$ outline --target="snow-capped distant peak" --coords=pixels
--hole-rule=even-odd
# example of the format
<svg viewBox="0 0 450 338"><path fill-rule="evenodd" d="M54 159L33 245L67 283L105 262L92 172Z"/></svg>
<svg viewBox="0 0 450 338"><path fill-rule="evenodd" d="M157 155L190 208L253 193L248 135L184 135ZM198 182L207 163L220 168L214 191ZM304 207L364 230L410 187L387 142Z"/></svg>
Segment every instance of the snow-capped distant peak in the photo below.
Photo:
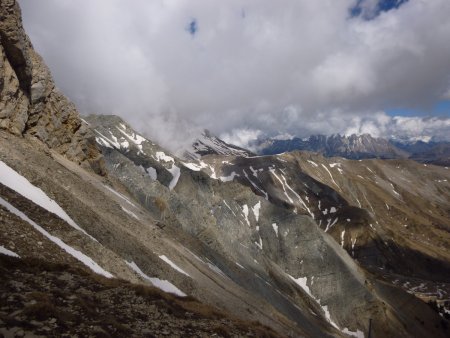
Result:
<svg viewBox="0 0 450 338"><path fill-rule="evenodd" d="M225 142L217 137L213 135L206 129L193 143L189 149L184 152L184 157L188 159L198 159L203 156L212 154L221 155L233 156L248 157L255 155L249 151L244 149Z"/></svg>

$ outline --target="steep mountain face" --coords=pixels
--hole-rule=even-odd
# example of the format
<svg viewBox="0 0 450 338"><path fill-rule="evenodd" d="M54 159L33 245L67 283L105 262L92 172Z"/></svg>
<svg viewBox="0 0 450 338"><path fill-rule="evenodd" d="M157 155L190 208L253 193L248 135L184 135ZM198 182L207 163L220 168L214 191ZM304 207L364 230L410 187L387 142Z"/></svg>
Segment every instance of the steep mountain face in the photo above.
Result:
<svg viewBox="0 0 450 338"><path fill-rule="evenodd" d="M368 134L344 136L337 134L332 136L318 135L312 135L307 139L295 138L287 140L279 140L271 139L264 141L258 147L262 155L269 155L298 150L303 150L317 152L322 154L327 157L338 156L353 159L376 158L403 158L407 157L407 153L396 147L386 140L381 138L374 138Z"/></svg>
<svg viewBox="0 0 450 338"><path fill-rule="evenodd" d="M2 0L0 4L0 128L8 131L16 135L33 135L49 146L70 159L80 163L100 174L104 174L104 170L101 155L95 145L94 139L90 130L82 125L74 105L62 94L56 89L51 74L39 55L33 49L31 43L22 26L20 9L15 0Z"/></svg>
<svg viewBox="0 0 450 338"><path fill-rule="evenodd" d="M408 160L365 160L353 161L340 158L327 158L316 154L295 152L274 156L227 159L216 157L206 157L201 160L213 167L215 174L232 178L252 188L255 193L278 205L290 210L294 213L310 215L326 233L330 234L347 252L378 279L386 280L423 299L435 298L443 305L449 300L450 257L448 249L450 245L449 224L450 176L448 168L429 166Z"/></svg>
<svg viewBox="0 0 450 338"><path fill-rule="evenodd" d="M226 155L247 157L256 155L245 149L227 143L217 137L213 135L207 130L205 130L198 139L194 141L190 149L185 150L183 157L189 159L198 159L202 156L215 154L216 155Z"/></svg>
<svg viewBox="0 0 450 338"><path fill-rule="evenodd" d="M378 239L378 232L371 233L371 222L378 226L368 210L351 205L332 184L325 184L307 172L300 170L297 162L288 158L289 154L271 157L241 157L217 155L207 155L196 161L186 162L180 161L133 131L127 124L116 117L92 116L85 119L98 135L97 141L102 147L110 173L124 184L130 192L155 218L162 217L157 205L158 196L162 196L167 203L167 212L160 224L182 229L201 241L204 247L201 259L215 265L232 281L256 297L269 302L280 314L296 322L308 336L316 336L321 329L311 322L311 310L316 321L322 315L322 327L327 323L343 332L366 333L369 318L374 319L373 332L388 334L391 329L400 330L404 308L400 311L399 302L413 302L415 310L409 309L411 314L418 309L427 312L426 305L402 292L389 278L381 277L377 272L388 261L393 264L393 256L385 247L373 249L372 237L383 243L384 238ZM381 255L379 259L366 261L361 258L367 243L367 250ZM286 287L287 281L295 281L301 296L293 294ZM333 235L343 225L348 233L341 239L342 233L334 240L320 228ZM351 256L361 261L363 270L352 261ZM389 305L389 315L385 316L383 303ZM354 219L349 221L336 219L346 215ZM360 223L364 224L363 229L350 231ZM286 299L295 304L293 308L286 303ZM444 266L448 266L448 257L444 257ZM431 278L430 290L436 286ZM235 265L243 269L233 272ZM243 279L243 271L251 273ZM406 274L405 278L412 281L412 276ZM434 275L445 278L436 271ZM400 298L392 299L394 293ZM350 251L349 256L343 249Z"/></svg>
<svg viewBox="0 0 450 338"><path fill-rule="evenodd" d="M291 324L279 317L280 324L265 315L271 312L271 305L248 295L219 272L219 268L202 257L202 242L168 225L161 230L160 215L156 218L128 194L125 188L112 177L102 177L89 172L38 142L0 131L0 242L2 298L0 309L0 333L7 335L16 330L47 335L44 331L88 335L101 334L139 336L166 332L169 336L193 331L205 335L219 334L225 336L234 332L238 335L259 336L260 329L244 319L250 318L264 322L282 332L289 332ZM171 298L152 288L139 289L135 286L122 284L115 278L152 286L173 294ZM218 310L239 310L241 322ZM95 325L78 325L87 310L87 322ZM207 300L212 307L193 299L195 295ZM104 317L101 309L113 310L109 317ZM268 336L276 336L275 332L263 327ZM146 308L144 312L136 312L138 305ZM199 318L204 324L191 323ZM9 259L4 254L17 257ZM302 332L294 327L292 332ZM145 324L147 320L154 324Z"/></svg>

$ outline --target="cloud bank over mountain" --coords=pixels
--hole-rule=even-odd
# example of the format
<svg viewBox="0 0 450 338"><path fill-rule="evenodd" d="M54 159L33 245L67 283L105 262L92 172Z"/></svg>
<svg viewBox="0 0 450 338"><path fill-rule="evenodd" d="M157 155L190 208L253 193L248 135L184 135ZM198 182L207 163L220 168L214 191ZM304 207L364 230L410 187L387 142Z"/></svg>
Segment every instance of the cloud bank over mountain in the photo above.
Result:
<svg viewBox="0 0 450 338"><path fill-rule="evenodd" d="M21 0L24 22L35 47L43 56L50 67L58 85L85 113L117 114L129 120L134 126L173 150L191 138L199 128L207 128L217 134L233 135L233 130L270 134L287 133L303 136L313 133L338 133L370 131L381 136L400 130L411 132L420 126L441 134L439 126L448 128L448 121L417 118L407 120L390 117L381 111L399 107L427 111L439 100L450 97L450 23L448 19L450 4L448 0L411 0L382 11L378 1L335 0L321 1L298 0L268 1L253 0L247 1L174 0L154 1L136 0L131 3L117 0L40 0ZM356 6L361 6L360 15L354 15Z"/></svg>
<svg viewBox="0 0 450 338"><path fill-rule="evenodd" d="M334 114L327 114L327 116L308 117L302 120L304 125L297 129L296 133L267 133L261 130L257 130L249 128L235 128L227 132L222 133L221 138L225 141L251 150L254 145L253 141L259 138L271 137L277 139L290 139L294 137L306 137L312 134L322 134L329 135L333 134L350 135L355 134L359 135L364 134L369 134L375 137L408 141L450 141L450 118L440 117L410 117L396 116L392 117L383 112L378 112L369 116L365 116Z"/></svg>

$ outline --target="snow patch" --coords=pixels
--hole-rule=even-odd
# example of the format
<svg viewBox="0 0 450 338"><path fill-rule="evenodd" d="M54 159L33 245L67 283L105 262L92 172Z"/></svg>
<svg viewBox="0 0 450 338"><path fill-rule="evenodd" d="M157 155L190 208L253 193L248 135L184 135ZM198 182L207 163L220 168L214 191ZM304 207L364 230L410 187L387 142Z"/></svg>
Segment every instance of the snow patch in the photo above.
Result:
<svg viewBox="0 0 450 338"><path fill-rule="evenodd" d="M2 161L0 161L0 183L10 188L26 198L50 212L56 215L65 221L70 225L95 241L98 241L90 235L73 221L61 207L42 190L31 183L23 176L7 165Z"/></svg>
<svg viewBox="0 0 450 338"><path fill-rule="evenodd" d="M164 255L161 255L158 257L168 264L174 269L183 274L189 277L192 277L182 269L179 267L169 259L169 258Z"/></svg>
<svg viewBox="0 0 450 338"><path fill-rule="evenodd" d="M235 262L236 265L242 269L244 269L246 268L237 262Z"/></svg>
<svg viewBox="0 0 450 338"><path fill-rule="evenodd" d="M339 330L340 330L337 324L331 319L331 315L328 309L328 305L321 305L320 301L321 300L317 298L312 294L310 289L307 284L308 280L308 278L307 277L303 277L295 278L287 273L287 275L298 285L315 301L316 301L319 306L323 309L325 316L325 317L330 324Z"/></svg>
<svg viewBox="0 0 450 338"><path fill-rule="evenodd" d="M257 223L259 220L260 210L261 206L261 202L259 201L252 209L253 212L255 216Z"/></svg>
<svg viewBox="0 0 450 338"><path fill-rule="evenodd" d="M363 332L359 330L358 330L355 332L351 331L346 328L344 328L344 329L340 331L343 332L345 334L359 338L363 338L365 337Z"/></svg>
<svg viewBox="0 0 450 338"><path fill-rule="evenodd" d="M288 274L289 277L298 285L312 298L317 301L315 297L312 294L308 286L307 285L308 279L307 277L303 277L295 278L292 276Z"/></svg>
<svg viewBox="0 0 450 338"><path fill-rule="evenodd" d="M101 145L102 146L113 149L113 146L110 145L109 141L100 136L95 138L97 143Z"/></svg>
<svg viewBox="0 0 450 338"><path fill-rule="evenodd" d="M331 315L328 309L328 307L326 304L325 306L321 306L324 311L325 315L325 317L330 324L336 328L339 329L339 328L335 322L331 319Z"/></svg>
<svg viewBox="0 0 450 338"><path fill-rule="evenodd" d="M286 178L282 175L280 175L283 180L281 180L279 176L275 173L275 169L273 168L269 168L269 170L274 177L281 183L285 196L287 197L291 204L294 204L294 202L287 192L286 188L288 188L294 195L298 199L300 203L309 214L314 220L314 215L310 210L303 200L300 196L300 195L295 192L289 185L286 180Z"/></svg>
<svg viewBox="0 0 450 338"><path fill-rule="evenodd" d="M0 254L1 254L13 257L20 258L20 256L14 252L0 245Z"/></svg>
<svg viewBox="0 0 450 338"><path fill-rule="evenodd" d="M323 164L321 164L323 168L327 171L330 176L331 179L334 184L339 188L338 184L336 183L331 173L327 167Z"/></svg>
<svg viewBox="0 0 450 338"><path fill-rule="evenodd" d="M117 138L116 138L110 133L112 135L113 139L111 139L107 137L103 134L97 130L95 129L94 131L99 135L103 142L104 142L110 145L106 147L120 149L120 145L117 141Z"/></svg>
<svg viewBox="0 0 450 338"><path fill-rule="evenodd" d="M327 231L336 224L338 220L338 218L334 219L333 223L331 223L331 218L326 221L328 222L326 227L325 232L329 232Z"/></svg>
<svg viewBox="0 0 450 338"><path fill-rule="evenodd" d="M175 162L173 157L167 155L163 152L161 151L157 151L155 155L157 160L159 161L170 162L174 163Z"/></svg>
<svg viewBox="0 0 450 338"><path fill-rule="evenodd" d="M277 237L278 237L278 227L276 223L272 223L272 227Z"/></svg>
<svg viewBox="0 0 450 338"><path fill-rule="evenodd" d="M391 183L390 184L392 188L393 193L398 197L402 196L395 190L395 189L394 185Z"/></svg>
<svg viewBox="0 0 450 338"><path fill-rule="evenodd" d="M259 237L259 242L254 242L257 247L261 250L263 249L263 245L261 237Z"/></svg>
<svg viewBox="0 0 450 338"><path fill-rule="evenodd" d="M342 164L340 163L331 163L328 165L332 168L334 168L336 166L340 167L339 166Z"/></svg>
<svg viewBox="0 0 450 338"><path fill-rule="evenodd" d="M235 212L234 212L225 200L223 200L224 203L228 209L232 212L235 217L236 217L236 216Z"/></svg>
<svg viewBox="0 0 450 338"><path fill-rule="evenodd" d="M88 267L93 271L98 274L102 275L108 278L112 278L114 276L105 270L89 257L81 252L77 250L65 243L59 238L52 235L39 225L29 218L24 213L13 206L4 199L0 197L0 204L9 210L9 211L28 223L33 226L33 228L39 232L50 240L62 249Z"/></svg>
<svg viewBox="0 0 450 338"><path fill-rule="evenodd" d="M243 213L246 221L249 226L250 226L250 223L248 217L249 213L249 209L247 205L245 205L247 204L243 205L242 210Z"/></svg>
<svg viewBox="0 0 450 338"><path fill-rule="evenodd" d="M258 170L256 170L251 166L249 167L254 177L255 176L257 179L258 177Z"/></svg>
<svg viewBox="0 0 450 338"><path fill-rule="evenodd" d="M167 280L162 280L158 278L154 278L150 277L147 275L132 261L131 262L125 261L128 266L132 269L144 279L148 281L154 286L160 289L165 292L174 294L181 297L186 297L187 295Z"/></svg>
<svg viewBox="0 0 450 338"><path fill-rule="evenodd" d="M207 167L207 166L203 161L199 161L199 164L193 163L188 163L182 162L183 165L189 169L195 171L200 171L202 169Z"/></svg>
<svg viewBox="0 0 450 338"><path fill-rule="evenodd" d="M239 178L239 175L234 171L228 176L223 176L219 177L219 180L223 182L227 182L235 180L234 179L234 177L238 176Z"/></svg>
<svg viewBox="0 0 450 338"><path fill-rule="evenodd" d="M127 197L120 193L119 193L113 189L106 185L103 186L106 188L111 192L128 203L129 204L136 208L136 207Z"/></svg>
<svg viewBox="0 0 450 338"><path fill-rule="evenodd" d="M138 134L136 133L129 134L125 131L126 129L126 128L122 123L121 126L124 130L121 129L117 127L116 126L117 130L118 130L133 143L136 145L139 150L139 152L143 152L142 149L142 143L147 140L146 139Z"/></svg>
<svg viewBox="0 0 450 338"><path fill-rule="evenodd" d="M122 206L121 205L122 210L128 214L129 215L133 217L138 220L140 220L138 216L136 214L131 211L127 209Z"/></svg>
<svg viewBox="0 0 450 338"><path fill-rule="evenodd" d="M180 177L181 172L179 167L174 164L171 165L173 166L169 169L167 169L171 174L173 178L169 184L169 190L173 190L175 187Z"/></svg>
<svg viewBox="0 0 450 338"><path fill-rule="evenodd" d="M250 178L245 170L245 168L243 171L244 175L249 182L250 182L252 186L263 194L264 194L266 200L268 200L268 196L267 192L266 192L253 182Z"/></svg>

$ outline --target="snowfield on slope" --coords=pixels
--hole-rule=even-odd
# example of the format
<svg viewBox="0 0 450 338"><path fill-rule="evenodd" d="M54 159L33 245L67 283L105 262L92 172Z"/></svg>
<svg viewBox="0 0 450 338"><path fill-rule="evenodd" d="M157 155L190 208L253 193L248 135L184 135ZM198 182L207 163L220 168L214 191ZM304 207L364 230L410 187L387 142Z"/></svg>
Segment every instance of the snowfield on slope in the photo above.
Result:
<svg viewBox="0 0 450 338"><path fill-rule="evenodd" d="M149 276L144 273L134 261L129 262L125 260L125 262L128 266L145 280L149 281L154 287L156 287L165 292L174 294L181 297L186 297L187 295L167 280L162 280L158 278L149 277Z"/></svg>
<svg viewBox="0 0 450 338"><path fill-rule="evenodd" d="M78 225L67 214L61 207L42 190L31 183L23 176L7 165L4 162L0 161L0 183L6 186L50 212L58 216L74 228L80 231L95 241L98 241L87 233Z"/></svg>
<svg viewBox="0 0 450 338"><path fill-rule="evenodd" d="M3 246L0 245L0 254L1 254L13 257L20 258L20 256L16 253L8 249Z"/></svg>
<svg viewBox="0 0 450 338"><path fill-rule="evenodd" d="M75 249L61 240L61 239L57 237L52 235L39 225L33 221L21 211L0 197L0 205L4 206L10 212L14 214L23 220L31 225L36 230L69 254L91 269L93 271L98 274L102 275L108 278L114 277L112 274L105 270L101 267L94 261L88 256L84 254L80 251Z"/></svg>
<svg viewBox="0 0 450 338"><path fill-rule="evenodd" d="M174 263L166 256L164 255L159 255L159 258L168 264L174 269L179 272L189 277L191 277L190 275Z"/></svg>

